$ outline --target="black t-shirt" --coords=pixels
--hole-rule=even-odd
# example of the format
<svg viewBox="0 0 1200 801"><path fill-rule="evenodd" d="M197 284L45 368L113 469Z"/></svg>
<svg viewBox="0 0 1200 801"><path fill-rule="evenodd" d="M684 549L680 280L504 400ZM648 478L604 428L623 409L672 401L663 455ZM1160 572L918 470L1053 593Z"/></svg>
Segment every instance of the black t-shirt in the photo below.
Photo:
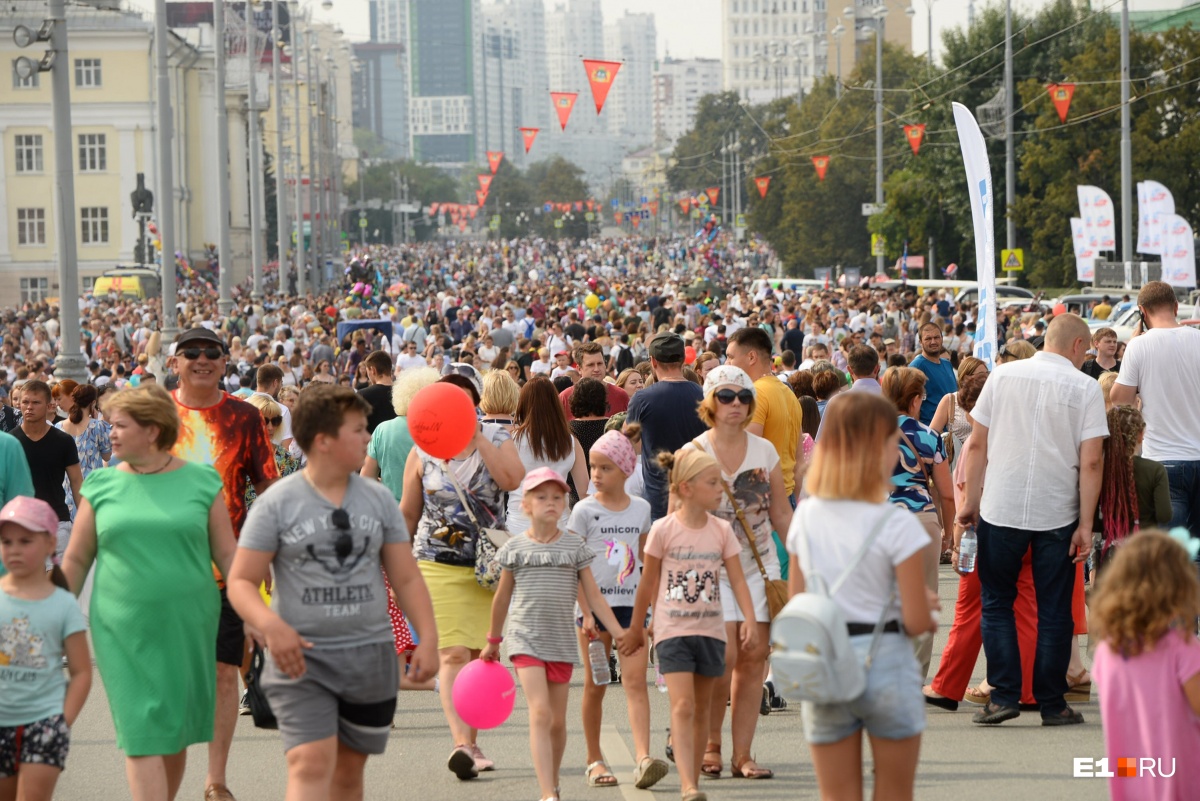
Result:
<svg viewBox="0 0 1200 801"><path fill-rule="evenodd" d="M663 306L659 306L652 312L652 317L655 330L661 325L668 324L673 320L673 313L671 309Z"/></svg>
<svg viewBox="0 0 1200 801"><path fill-rule="evenodd" d="M68 466L80 464L74 437L56 428L50 428L42 438L36 441L29 439L22 428L18 428L11 433L21 442L32 475L36 497L50 504L61 521L70 521L63 484Z"/></svg>
<svg viewBox="0 0 1200 801"><path fill-rule="evenodd" d="M1121 361L1117 359L1114 366L1110 369L1102 368L1095 359L1089 359L1081 366L1081 371L1093 378L1098 380L1105 372L1119 372L1121 367Z"/></svg>
<svg viewBox="0 0 1200 801"><path fill-rule="evenodd" d="M785 331L782 340L782 349L792 351L798 360L803 360L803 344L804 334L797 328L790 328Z"/></svg>
<svg viewBox="0 0 1200 801"><path fill-rule="evenodd" d="M587 332L583 325L577 322L569 324L563 331L575 344L582 342Z"/></svg>
<svg viewBox="0 0 1200 801"><path fill-rule="evenodd" d="M630 402L626 422L639 422L642 426L644 497L651 503L653 519L665 516L668 498L666 476L657 466L656 455L663 450L676 451L708 429L699 418L697 408L704 395L702 387L690 381L659 381L635 394Z"/></svg>
<svg viewBox="0 0 1200 801"><path fill-rule="evenodd" d="M367 424L368 431L373 433L377 426L386 421L393 419L397 416L391 399L392 389L391 385L374 384L359 391L359 395L371 405L372 411L368 417Z"/></svg>

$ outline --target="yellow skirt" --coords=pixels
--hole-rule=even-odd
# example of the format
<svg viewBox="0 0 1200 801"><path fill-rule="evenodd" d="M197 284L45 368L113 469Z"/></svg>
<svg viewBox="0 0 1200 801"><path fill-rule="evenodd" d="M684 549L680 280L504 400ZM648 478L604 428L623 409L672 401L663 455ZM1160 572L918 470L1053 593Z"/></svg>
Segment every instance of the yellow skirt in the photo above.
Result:
<svg viewBox="0 0 1200 801"><path fill-rule="evenodd" d="M464 647L474 650L481 650L485 645L490 624L493 593L479 586L475 580L473 568L449 565L419 559L418 565L428 589L432 602L438 634L439 648Z"/></svg>

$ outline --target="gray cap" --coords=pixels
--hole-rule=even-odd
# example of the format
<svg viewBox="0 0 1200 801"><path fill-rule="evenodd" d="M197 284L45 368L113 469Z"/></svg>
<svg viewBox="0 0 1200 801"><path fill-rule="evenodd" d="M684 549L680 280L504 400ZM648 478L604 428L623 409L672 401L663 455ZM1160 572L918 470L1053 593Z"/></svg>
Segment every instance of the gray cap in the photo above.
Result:
<svg viewBox="0 0 1200 801"><path fill-rule="evenodd" d="M685 353L685 342L679 335L672 332L663 332L653 338L648 348L650 356L657 361L669 363L683 362Z"/></svg>

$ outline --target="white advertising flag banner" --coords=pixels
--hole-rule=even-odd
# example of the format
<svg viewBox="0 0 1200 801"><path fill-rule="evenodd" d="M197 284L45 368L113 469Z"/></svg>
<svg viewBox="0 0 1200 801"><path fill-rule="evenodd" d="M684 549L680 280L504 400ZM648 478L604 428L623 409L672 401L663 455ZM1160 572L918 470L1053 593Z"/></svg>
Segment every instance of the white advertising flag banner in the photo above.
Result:
<svg viewBox="0 0 1200 801"><path fill-rule="evenodd" d="M1164 247L1162 254L1162 280L1172 286L1186 288L1195 287L1197 283L1193 232L1188 222L1178 215L1168 215L1165 228Z"/></svg>
<svg viewBox="0 0 1200 801"><path fill-rule="evenodd" d="M1083 283L1091 283L1094 279L1094 266L1098 253L1090 243L1082 218L1070 218L1075 259L1076 261L1077 280Z"/></svg>
<svg viewBox="0 0 1200 801"><path fill-rule="evenodd" d="M1147 253L1146 247L1151 246L1150 229L1149 221L1150 211L1148 200L1149 194L1144 181L1136 183L1138 219L1137 226L1138 237L1136 250L1141 253Z"/></svg>
<svg viewBox="0 0 1200 801"><path fill-rule="evenodd" d="M1141 217L1139 216L1139 235L1138 252L1162 255L1164 251L1169 217L1175 214L1175 206L1171 192L1163 184L1153 181L1143 181L1141 185L1145 193L1146 230L1144 243L1141 234ZM1141 208L1139 204L1139 215L1141 215Z"/></svg>
<svg viewBox="0 0 1200 801"><path fill-rule="evenodd" d="M972 354L983 361L989 370L993 370L996 351L996 263L993 230L993 207L994 203L993 184L984 138L974 117L966 107L958 103L953 103L953 112L964 163L970 197L975 242L979 301L976 323L976 338Z"/></svg>
<svg viewBox="0 0 1200 801"><path fill-rule="evenodd" d="M1081 217L1086 228L1097 236L1097 247L1099 251L1116 252L1115 232L1115 217L1113 203L1107 192L1098 187L1087 185L1079 185L1077 189Z"/></svg>

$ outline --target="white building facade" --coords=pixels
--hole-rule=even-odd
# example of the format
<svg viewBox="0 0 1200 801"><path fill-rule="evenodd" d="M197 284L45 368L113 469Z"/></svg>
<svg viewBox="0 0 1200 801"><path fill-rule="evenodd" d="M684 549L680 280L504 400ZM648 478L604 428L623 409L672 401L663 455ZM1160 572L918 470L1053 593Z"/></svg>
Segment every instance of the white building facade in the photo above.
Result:
<svg viewBox="0 0 1200 801"><path fill-rule="evenodd" d="M657 63L653 76L653 112L654 142L657 149L669 148L693 126L700 99L704 96L722 91L722 76L721 61L714 59L673 59L668 57Z"/></svg>

